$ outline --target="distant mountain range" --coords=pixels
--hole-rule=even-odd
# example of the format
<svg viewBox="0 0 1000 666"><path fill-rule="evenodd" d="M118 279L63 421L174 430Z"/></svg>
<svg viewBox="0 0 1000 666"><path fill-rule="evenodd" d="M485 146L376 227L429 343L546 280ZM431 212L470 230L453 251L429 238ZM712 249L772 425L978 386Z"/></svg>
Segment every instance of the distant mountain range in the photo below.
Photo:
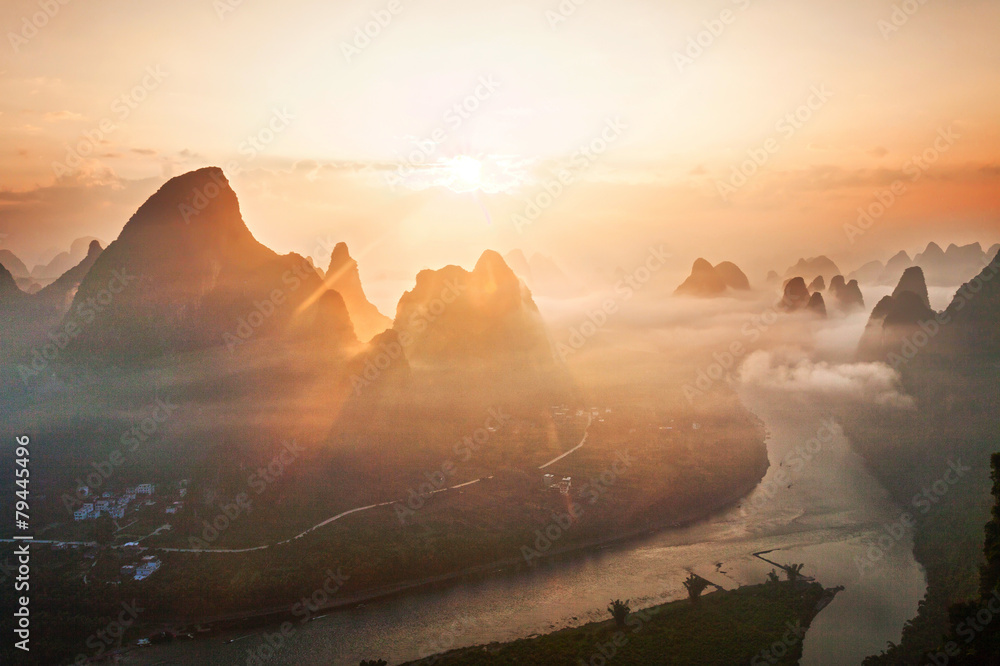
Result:
<svg viewBox="0 0 1000 666"><path fill-rule="evenodd" d="M46 264L40 264L33 267L28 275L17 277L30 277L36 281L45 284L62 275L85 259L93 242L101 243L98 238L89 236L75 239L71 244L69 251L61 252Z"/></svg>
<svg viewBox="0 0 1000 666"><path fill-rule="evenodd" d="M933 286L953 286L962 283L978 273L1000 250L1000 244L996 244L985 252L979 243L973 243L965 246L949 245L947 250L942 250L940 246L933 242L928 244L925 250L912 258L904 251L899 252L884 264L878 261L869 262L847 276L864 284L881 285L892 285L897 283L906 269L916 266L922 268L927 284Z"/></svg>
<svg viewBox="0 0 1000 666"><path fill-rule="evenodd" d="M547 331L529 291L497 252L486 251L471 272L456 266L420 272L413 288L401 297L394 320L381 314L365 295L357 265L344 242L335 246L325 275L299 254L279 255L257 241L244 223L237 198L221 170L210 166L169 180L138 209L106 250L92 240L80 261L34 295L20 290L12 273L0 265L0 336L29 345L46 342L47 331L66 340L64 358L139 360L176 352L221 348L235 352L248 342L272 341L300 346L302 350L363 360L389 342L401 344L405 358L427 363L473 358L510 360L515 355L529 365L552 365L555 359ZM547 280L559 280L559 270L540 256L529 267ZM25 267L9 252L4 255L20 273Z"/></svg>
<svg viewBox="0 0 1000 666"><path fill-rule="evenodd" d="M818 276L807 286L804 278L800 276L793 277L785 282L782 298L778 305L778 309L788 312L808 311L824 317L831 313L846 315L865 309L864 299L857 280L846 282L842 274L832 276L828 290L823 275Z"/></svg>
<svg viewBox="0 0 1000 666"><path fill-rule="evenodd" d="M917 358L927 359L944 357L965 356L980 359L996 359L1000 354L1000 334L996 325L1000 318L1000 247L997 254L974 278L959 288L948 307L943 312L935 312L929 305L927 284L923 269L918 266L906 269L892 294L883 298L873 310L859 345L858 355L862 360L887 362L896 368Z"/></svg>
<svg viewBox="0 0 1000 666"><path fill-rule="evenodd" d="M30 272L22 261L12 252L6 249L0 249L0 262L11 275L14 279L30 277Z"/></svg>
<svg viewBox="0 0 1000 666"><path fill-rule="evenodd" d="M835 263L826 256L820 255L821 256L809 258L802 258L793 266L787 269L784 274L784 278L801 277L808 283L821 276L827 283L837 275L841 275L842 273Z"/></svg>
<svg viewBox="0 0 1000 666"><path fill-rule="evenodd" d="M488 360L494 357L519 356L527 362L547 364L553 362L552 349L543 321L530 293L498 253L487 249L471 272L457 266L447 266L439 270L425 270L418 273L415 287L403 295L399 302L393 327L407 348L410 360L434 362L457 358Z"/></svg>
<svg viewBox="0 0 1000 666"><path fill-rule="evenodd" d="M793 277L785 285L782 298L778 305L779 310L790 313L804 311L825 317L827 316L825 300L820 292L811 293L802 277Z"/></svg>
<svg viewBox="0 0 1000 666"><path fill-rule="evenodd" d="M42 287L28 278L17 279L0 263L0 311L0 335L4 335L11 341L39 334L56 325L68 309L80 284L103 250L98 241L92 240L87 253L80 262L46 287ZM22 291L21 286L25 279L35 287L31 292Z"/></svg>
<svg viewBox="0 0 1000 666"><path fill-rule="evenodd" d="M750 287L749 280L742 270L734 263L725 261L714 266L702 257L694 262L690 276L676 289L674 294L702 298L711 298L724 295L729 291L749 291Z"/></svg>

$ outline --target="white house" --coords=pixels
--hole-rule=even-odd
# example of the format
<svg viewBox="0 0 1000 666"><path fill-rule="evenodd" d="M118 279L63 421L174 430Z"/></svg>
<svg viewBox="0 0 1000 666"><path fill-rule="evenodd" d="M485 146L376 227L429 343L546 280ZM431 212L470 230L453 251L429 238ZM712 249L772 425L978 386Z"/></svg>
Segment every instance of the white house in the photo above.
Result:
<svg viewBox="0 0 1000 666"><path fill-rule="evenodd" d="M135 573L135 580L139 581L146 578L160 568L161 564L160 560L150 560L145 562L137 567Z"/></svg>
<svg viewBox="0 0 1000 666"><path fill-rule="evenodd" d="M74 512L74 520L77 521L85 520L90 516L90 512L83 509L79 509Z"/></svg>
<svg viewBox="0 0 1000 666"><path fill-rule="evenodd" d="M139 484L136 488L137 494L153 494L155 489L154 484Z"/></svg>

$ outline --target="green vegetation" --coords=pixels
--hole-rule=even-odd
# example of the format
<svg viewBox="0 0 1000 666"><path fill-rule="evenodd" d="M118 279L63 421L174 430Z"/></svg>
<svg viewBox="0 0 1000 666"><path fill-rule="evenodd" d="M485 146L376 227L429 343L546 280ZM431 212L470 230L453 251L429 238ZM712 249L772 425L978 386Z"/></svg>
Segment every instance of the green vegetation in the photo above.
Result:
<svg viewBox="0 0 1000 666"><path fill-rule="evenodd" d="M368 411L343 416L351 388L330 383L344 368L262 363L234 371L209 353L186 354L136 373L126 368L74 368L65 393L43 398L34 408L48 417L32 428L33 441L44 443L32 456L32 476L39 479L32 520L46 539L99 542L93 559L83 559L84 548L58 551L39 544L32 553L33 581L47 594L35 596L41 635L53 663L85 652L87 636L104 628L119 602L135 600L144 610L122 640L126 643L172 625L186 634L202 621L215 626L235 616L284 612L322 586L329 570L342 570L349 578L328 601L332 606L458 575L535 565L538 557L558 556L612 540L698 519L741 498L755 487L768 467L763 425L729 392L717 391L691 404L677 388L680 378L695 376L703 357L680 353L657 367L647 357L587 376L587 392L516 389L516 399L496 402L494 394L452 390L449 378L415 374L407 398L379 396ZM106 521L73 521L62 498L77 489L77 480L97 474L97 466L107 470L95 491L118 490L143 482L156 483L155 504L129 514L118 532L110 533ZM122 439L147 417L156 397L168 397L179 408L133 451ZM141 583L120 575L120 569L137 558L114 546L139 539L163 566ZM265 483L259 473L291 439L305 450ZM464 440L483 428L489 410L500 407L511 419L472 449ZM206 522L215 522L242 492L251 501L212 538L205 538ZM349 515L289 544L275 545L341 512L388 501L397 503ZM270 546L253 552L201 554L158 550L190 547L196 537L214 550ZM545 472L573 479L568 495L544 486ZM183 510L164 514L182 479L188 481ZM447 487L480 480L461 489L427 495L427 485L440 479L443 469ZM537 468L579 444L591 415L586 445L542 471ZM17 404L0 406L0 414L19 413ZM125 460L118 466L105 463L117 451ZM569 412L559 415L553 406L566 404ZM572 505L582 509L567 523ZM0 559L12 552L0 546Z"/></svg>
<svg viewBox="0 0 1000 666"><path fill-rule="evenodd" d="M535 638L458 650L413 663L444 666L537 664L574 666L607 663L619 665L682 664L725 665L753 663L795 665L801 656L803 638L812 620L836 592L816 584L782 582L778 584L756 585L707 595L697 604L674 602L631 613L624 628L611 621L589 624Z"/></svg>
<svg viewBox="0 0 1000 666"><path fill-rule="evenodd" d="M894 410L871 406L843 412L840 419L853 446L866 460L876 477L915 520L914 555L926 571L928 590L916 617L906 624L900 644L890 644L882 654L868 658L865 663L874 666L917 663L943 643L951 628L950 608L979 595L982 554L982 527L989 517L990 497L990 454L999 448L993 415L1000 411L1000 395L996 390L996 366L987 360L940 359L928 354L902 370L906 392L917 399L917 410Z"/></svg>

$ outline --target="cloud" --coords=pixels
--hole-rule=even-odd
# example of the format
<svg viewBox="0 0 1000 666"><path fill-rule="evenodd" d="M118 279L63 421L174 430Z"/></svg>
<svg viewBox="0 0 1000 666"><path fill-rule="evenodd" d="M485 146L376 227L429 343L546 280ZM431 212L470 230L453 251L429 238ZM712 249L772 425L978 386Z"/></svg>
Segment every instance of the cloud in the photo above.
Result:
<svg viewBox="0 0 1000 666"><path fill-rule="evenodd" d="M742 383L779 391L783 391L825 399L867 403L903 409L915 409L914 399L900 392L900 376L894 369L882 363L849 363L833 364L826 362L814 362L799 350L784 349L779 351L757 351L749 355L741 367L739 375Z"/></svg>
<svg viewBox="0 0 1000 666"><path fill-rule="evenodd" d="M70 120L82 120L86 118L81 114L66 110L60 110L62 111L48 112L43 115L43 119L47 122L54 122Z"/></svg>

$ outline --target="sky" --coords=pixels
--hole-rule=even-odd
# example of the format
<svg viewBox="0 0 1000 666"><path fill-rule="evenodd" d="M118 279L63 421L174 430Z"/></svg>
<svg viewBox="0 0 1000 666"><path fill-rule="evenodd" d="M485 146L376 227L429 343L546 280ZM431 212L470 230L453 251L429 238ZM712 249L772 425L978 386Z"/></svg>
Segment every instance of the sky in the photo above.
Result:
<svg viewBox="0 0 1000 666"><path fill-rule="evenodd" d="M749 274L788 267L799 256L826 254L850 268L928 243L1000 242L1000 3L984 0L932 1L840 0L585 1L379 0L364 2L194 0L154 3L102 0L46 4L45 0L6 0L0 14L0 243L30 264L46 259L81 235L113 240L134 210L169 177L208 165L222 165L238 195L246 223L259 240L278 251L326 257L339 239L348 242L366 280L410 280L418 269L454 263L470 266L485 248L547 253L566 267L612 268L661 243L686 267L696 256L741 262ZM857 226L859 208L875 212L864 230Z"/></svg>

